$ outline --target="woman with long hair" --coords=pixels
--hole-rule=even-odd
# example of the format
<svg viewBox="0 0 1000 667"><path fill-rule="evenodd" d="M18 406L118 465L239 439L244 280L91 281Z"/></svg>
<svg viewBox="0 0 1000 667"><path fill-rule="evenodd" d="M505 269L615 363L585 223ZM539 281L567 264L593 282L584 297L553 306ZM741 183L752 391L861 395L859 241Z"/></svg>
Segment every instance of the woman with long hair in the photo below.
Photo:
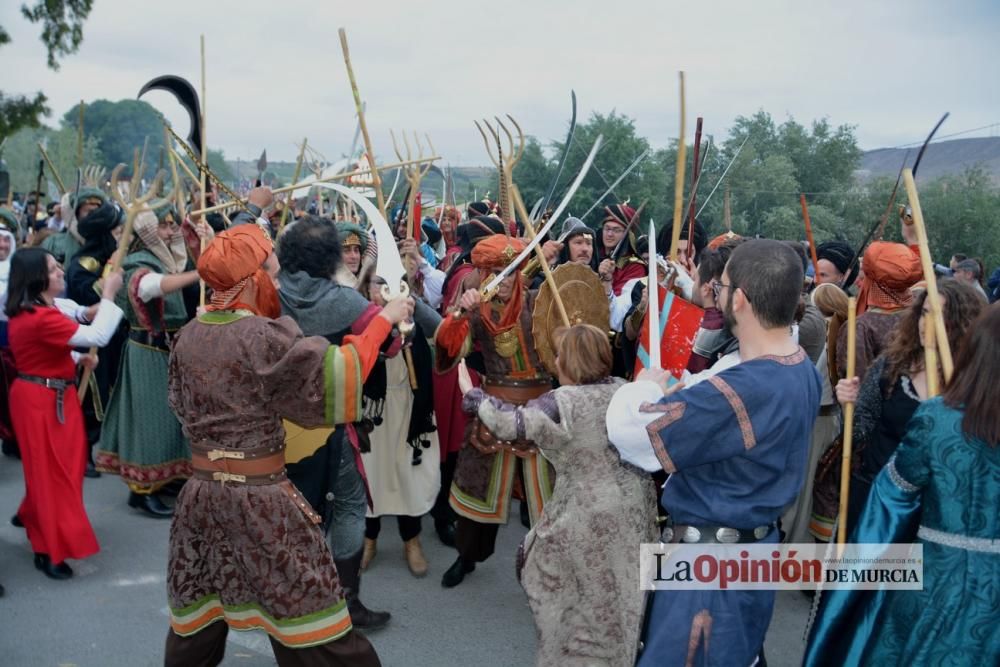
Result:
<svg viewBox="0 0 1000 667"><path fill-rule="evenodd" d="M1000 306L993 304L972 322L956 356L955 374L942 395L926 401L916 410L900 445L876 479L850 541L858 543L920 543L923 548L923 586L921 590L862 591L842 590L827 592L809 640L804 664L905 664L910 666L952 664L1000 664L1000 635L997 631L998 586L1000 573L1000 409Z"/></svg>
<svg viewBox="0 0 1000 667"><path fill-rule="evenodd" d="M908 422L918 407L928 397L924 347L925 319L930 316L926 290L915 295L913 303L903 314L884 354L873 363L861 384L859 378L841 380L835 389L840 403L855 402L854 439L856 456L852 469L848 510L848 531L853 527L864 504L874 479L895 451L906 432ZM941 297L948 340L953 350L958 347L970 325L986 305L985 300L970 286L951 279L944 279L937 284Z"/></svg>
<svg viewBox="0 0 1000 667"><path fill-rule="evenodd" d="M17 362L18 375L10 390L11 403L18 408L12 412L13 427L21 448L26 494L12 522L25 528L35 554L35 566L52 579L69 579L74 573L64 560L84 558L98 552L99 546L84 509L82 489L86 458L84 422L75 384L77 363L93 369L97 363L96 356L77 354L72 348L105 346L124 315L113 301L122 284L121 272L109 274L104 281L101 304L87 312L93 323L85 326L66 316L54 302L65 289L63 269L49 252L39 248L25 248L13 254L5 312L9 319L8 330L10 348Z"/></svg>
<svg viewBox="0 0 1000 667"><path fill-rule="evenodd" d="M508 441L530 439L555 467L558 481L540 519L524 538L518 556L518 574L534 616L538 636L537 665L571 664L634 665L645 597L639 589L639 545L655 540L656 496L652 476L622 461L608 439L605 416L612 397L625 381L610 376L613 358L607 332L583 323L557 331L554 342L560 387L518 407L472 387L468 372L459 371L465 412L475 414L497 439Z"/></svg>

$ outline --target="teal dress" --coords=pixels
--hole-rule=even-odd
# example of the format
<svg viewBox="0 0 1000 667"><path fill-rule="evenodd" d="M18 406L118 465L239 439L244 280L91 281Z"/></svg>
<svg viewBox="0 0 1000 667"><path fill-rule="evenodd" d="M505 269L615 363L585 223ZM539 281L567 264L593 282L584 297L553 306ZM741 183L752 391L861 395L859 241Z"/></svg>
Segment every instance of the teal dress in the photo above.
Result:
<svg viewBox="0 0 1000 667"><path fill-rule="evenodd" d="M902 444L877 478L850 541L856 543L922 543L924 587L922 591L864 591L842 590L824 592L806 651L804 665L904 665L908 667L948 665L1000 665L1000 448L966 436L961 431L962 412L948 407L940 397L925 402L914 415Z"/></svg>
<svg viewBox="0 0 1000 667"><path fill-rule="evenodd" d="M129 254L123 262L124 288L118 292L117 303L124 309L130 328L129 337L123 351L117 378L107 411L95 461L99 470L119 474L133 492L152 493L171 481L190 477L192 473L190 445L177 418L167 404L167 386L169 347L174 335L188 320L183 294L181 289L143 303L138 294L138 283L148 273L166 274L162 264L150 251L143 249Z"/></svg>

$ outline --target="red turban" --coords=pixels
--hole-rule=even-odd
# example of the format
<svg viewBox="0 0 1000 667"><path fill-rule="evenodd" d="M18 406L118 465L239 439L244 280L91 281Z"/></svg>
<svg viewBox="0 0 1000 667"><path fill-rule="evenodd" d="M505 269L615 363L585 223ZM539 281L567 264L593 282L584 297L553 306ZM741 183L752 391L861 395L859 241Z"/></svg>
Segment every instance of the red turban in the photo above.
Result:
<svg viewBox="0 0 1000 667"><path fill-rule="evenodd" d="M221 310L246 309L263 316L276 317L280 314L280 305L273 282L262 266L273 251L273 244L264 231L255 224L242 224L219 233L201 255L197 264L199 274L214 291L208 310Z"/></svg>
<svg viewBox="0 0 1000 667"><path fill-rule="evenodd" d="M617 204L605 207L605 216L602 222L602 226L606 223L611 222L617 224L623 228L627 228L629 224L636 214L636 210L626 204Z"/></svg>
<svg viewBox="0 0 1000 667"><path fill-rule="evenodd" d="M472 262L476 268L486 271L492 271L505 268L520 254L526 246L525 241L519 238L506 236L502 234L494 234L478 242L473 249L471 255Z"/></svg>
<svg viewBox="0 0 1000 667"><path fill-rule="evenodd" d="M862 266L864 274L864 280L859 292L858 307L859 314L870 308L878 308L890 311L898 310L907 306L912 302L912 295L909 288L923 278L922 267L919 256L905 244L878 241L871 244L864 253Z"/></svg>

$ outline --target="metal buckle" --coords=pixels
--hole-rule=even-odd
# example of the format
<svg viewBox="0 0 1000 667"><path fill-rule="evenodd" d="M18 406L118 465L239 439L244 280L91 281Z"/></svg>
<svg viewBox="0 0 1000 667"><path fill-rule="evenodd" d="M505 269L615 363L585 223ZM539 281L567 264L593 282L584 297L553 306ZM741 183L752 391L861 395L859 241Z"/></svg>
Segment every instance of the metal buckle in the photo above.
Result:
<svg viewBox="0 0 1000 667"><path fill-rule="evenodd" d="M685 543L698 543L701 539L701 533L695 526L686 526L681 541Z"/></svg>
<svg viewBox="0 0 1000 667"><path fill-rule="evenodd" d="M213 480L220 481L223 485L228 481L243 483L246 483L246 476L242 475L234 474L223 472L213 472Z"/></svg>
<svg viewBox="0 0 1000 667"><path fill-rule="evenodd" d="M245 459L245 453L242 451L235 451L214 449L207 452L207 458L211 461L215 461L221 458L238 459Z"/></svg>
<svg viewBox="0 0 1000 667"><path fill-rule="evenodd" d="M737 529L729 527L722 527L717 530L715 536L719 543L730 544L738 543L740 539L740 534Z"/></svg>

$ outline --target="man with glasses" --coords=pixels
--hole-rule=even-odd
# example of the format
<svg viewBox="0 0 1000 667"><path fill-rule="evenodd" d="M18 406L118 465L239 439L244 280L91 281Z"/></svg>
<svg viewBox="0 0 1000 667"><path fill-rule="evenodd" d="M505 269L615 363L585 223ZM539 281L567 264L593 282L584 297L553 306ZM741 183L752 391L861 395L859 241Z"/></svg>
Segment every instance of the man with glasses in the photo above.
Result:
<svg viewBox="0 0 1000 667"><path fill-rule="evenodd" d="M795 500L804 480L811 432L820 403L821 383L815 367L789 334L799 300L804 275L797 254L783 242L753 239L735 249L713 291L727 326L739 341L742 362L689 389L667 388L668 374L661 369L647 369L617 392L607 411L607 431L623 460L651 472L661 470L670 474L660 502L670 515L662 540L671 543L778 543L777 522L784 508ZM654 594L639 664L752 664L761 653L774 605L774 590L744 591L676 590Z"/></svg>

